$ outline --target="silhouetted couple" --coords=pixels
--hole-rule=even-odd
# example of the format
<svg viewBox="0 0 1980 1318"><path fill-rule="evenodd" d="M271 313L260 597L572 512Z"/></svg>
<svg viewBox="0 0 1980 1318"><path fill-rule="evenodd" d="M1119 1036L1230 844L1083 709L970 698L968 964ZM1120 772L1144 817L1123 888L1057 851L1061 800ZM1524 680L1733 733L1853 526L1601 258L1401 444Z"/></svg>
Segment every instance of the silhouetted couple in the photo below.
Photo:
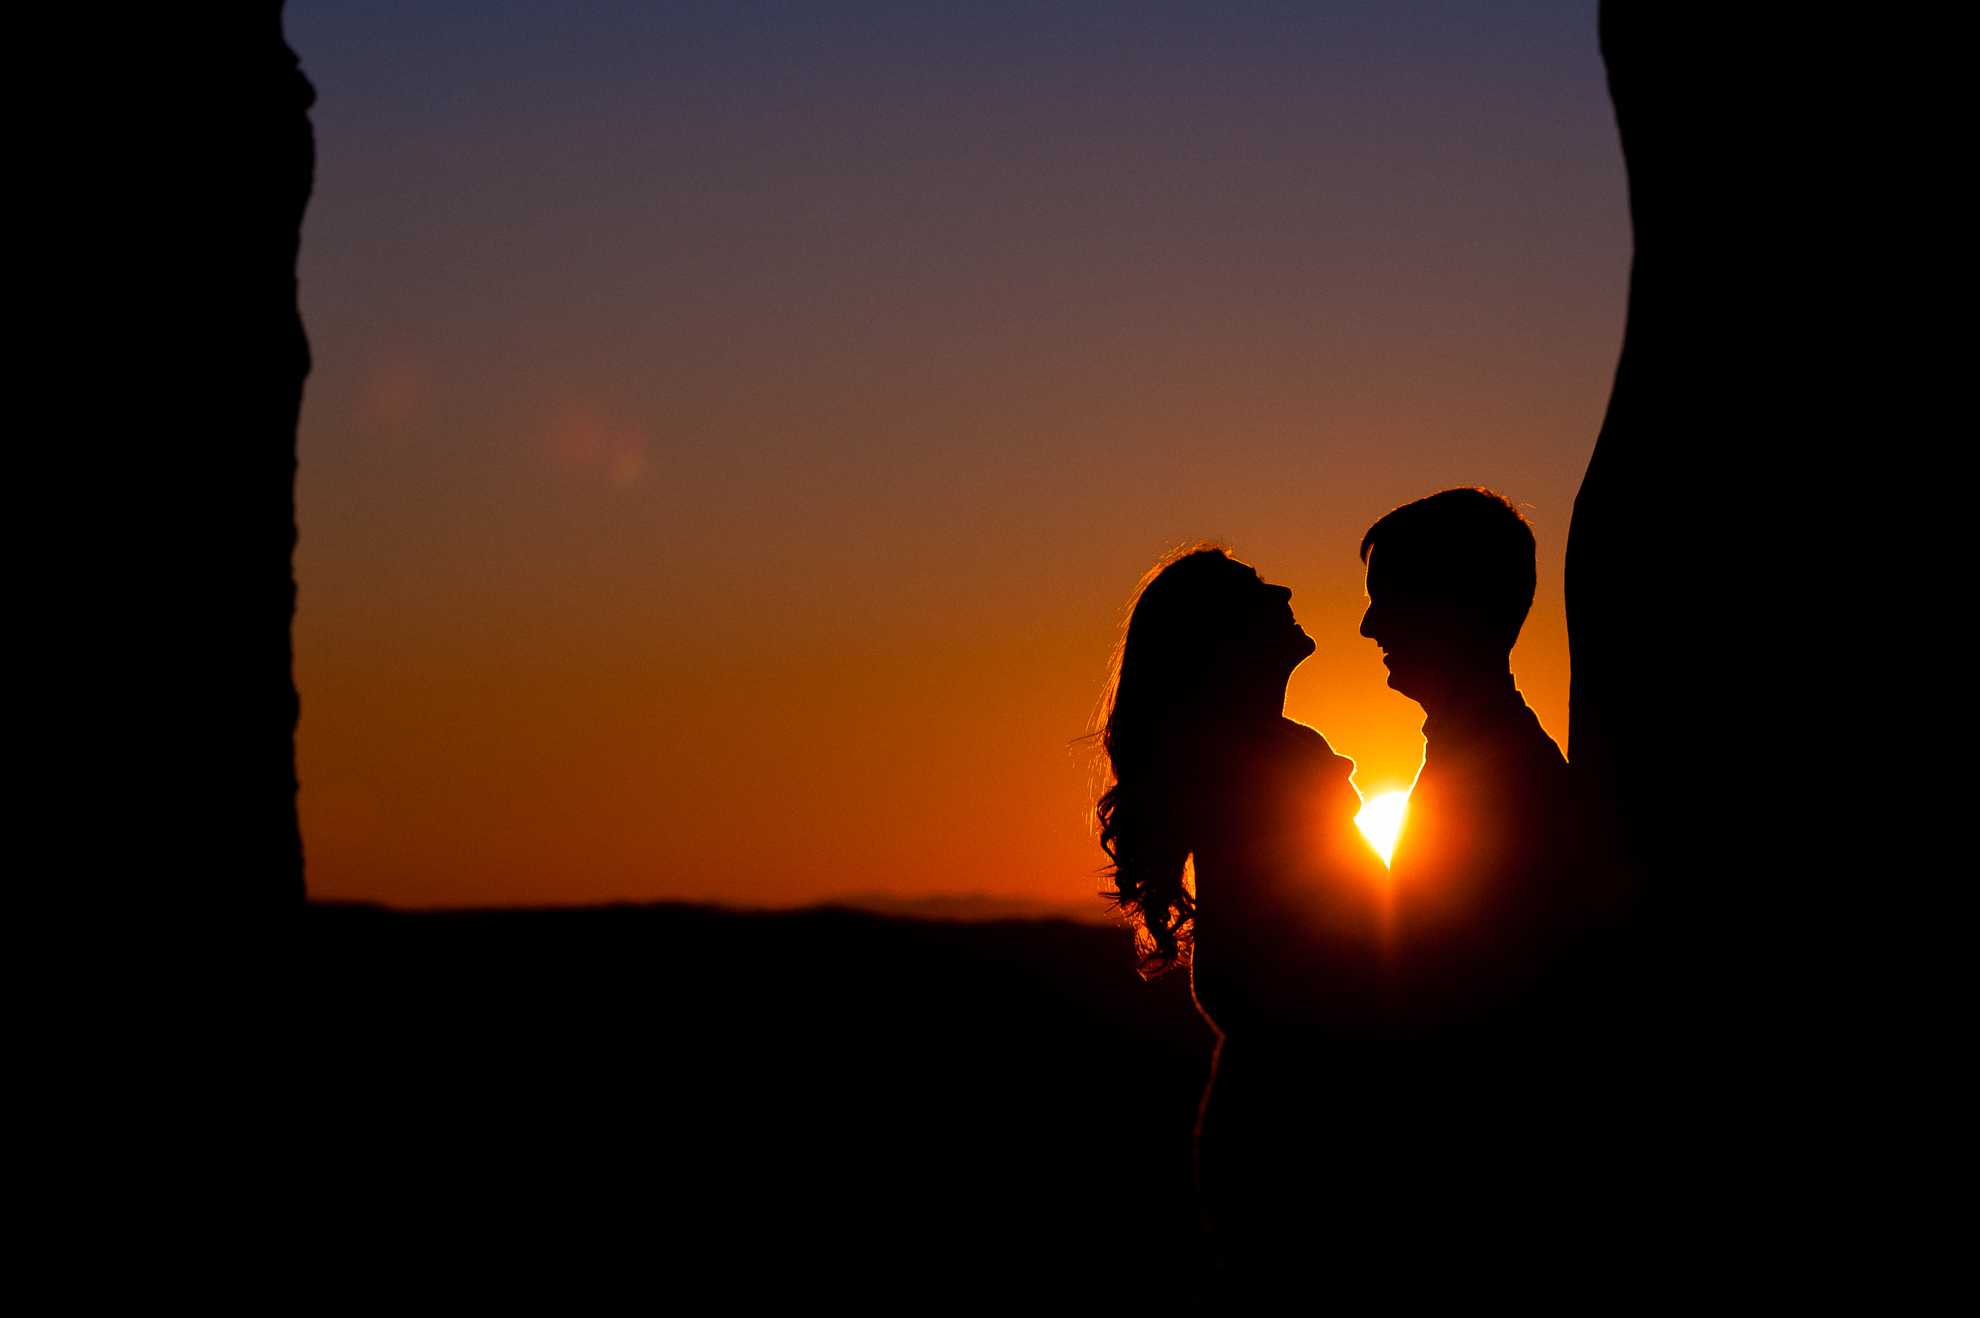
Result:
<svg viewBox="0 0 1980 1318"><path fill-rule="evenodd" d="M1119 650L1102 733L1114 780L1097 807L1119 903L1137 924L1146 974L1187 964L1198 1004L1221 1038L1198 1134L1199 1194L1224 1263L1222 1300L1236 1308L1307 1276L1320 1288L1343 1284L1310 1269L1392 1255L1437 1215L1492 1210L1489 1180L1517 1160L1518 1129L1536 1117L1529 1090L1544 1067L1543 986L1585 913L1566 760L1516 690L1508 660L1535 594L1532 530L1505 499L1480 489L1452 489L1390 512L1361 541L1370 603L1360 631L1381 645L1393 687L1424 706L1426 750L1389 868L1359 834L1353 768L1317 731L1282 716L1287 680L1315 646L1293 618L1290 593L1214 547L1179 550L1142 583Z"/></svg>

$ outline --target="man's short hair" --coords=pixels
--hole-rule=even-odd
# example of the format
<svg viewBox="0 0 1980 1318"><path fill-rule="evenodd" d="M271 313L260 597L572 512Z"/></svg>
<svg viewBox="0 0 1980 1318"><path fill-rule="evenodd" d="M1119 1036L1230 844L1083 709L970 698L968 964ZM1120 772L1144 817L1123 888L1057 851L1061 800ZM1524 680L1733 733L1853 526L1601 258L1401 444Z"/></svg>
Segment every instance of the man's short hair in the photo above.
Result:
<svg viewBox="0 0 1980 1318"><path fill-rule="evenodd" d="M1412 591L1480 605L1487 623L1498 628L1509 647L1516 640L1531 607L1536 587L1536 548L1531 526L1508 499L1483 488L1463 487L1445 490L1391 511L1371 526L1360 544L1360 557L1366 565L1375 546L1382 546L1385 577L1393 572Z"/></svg>

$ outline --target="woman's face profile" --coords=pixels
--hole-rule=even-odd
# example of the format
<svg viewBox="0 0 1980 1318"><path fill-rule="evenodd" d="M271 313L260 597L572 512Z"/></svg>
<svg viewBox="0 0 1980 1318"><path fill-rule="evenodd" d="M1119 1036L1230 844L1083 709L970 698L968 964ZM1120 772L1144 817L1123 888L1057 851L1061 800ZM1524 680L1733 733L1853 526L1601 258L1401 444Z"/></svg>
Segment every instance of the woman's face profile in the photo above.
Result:
<svg viewBox="0 0 1980 1318"><path fill-rule="evenodd" d="M1286 685L1293 670L1317 649L1292 614L1290 588L1266 583L1251 566L1221 553L1206 551L1179 560L1164 571L1138 603L1123 658L1123 671L1145 675L1129 681L1148 690L1145 699L1245 718L1281 715Z"/></svg>
<svg viewBox="0 0 1980 1318"><path fill-rule="evenodd" d="M1289 587L1267 583L1253 570L1247 568L1239 588L1238 625L1228 640L1242 667L1254 673L1257 681L1278 683L1281 689L1293 670L1317 649L1315 644L1299 625L1290 604L1293 592Z"/></svg>
<svg viewBox="0 0 1980 1318"><path fill-rule="evenodd" d="M1265 583L1261 578L1257 578L1265 603L1260 611L1270 614L1271 628L1283 639L1295 665L1315 652L1316 644L1298 623L1290 604L1293 593L1290 587Z"/></svg>

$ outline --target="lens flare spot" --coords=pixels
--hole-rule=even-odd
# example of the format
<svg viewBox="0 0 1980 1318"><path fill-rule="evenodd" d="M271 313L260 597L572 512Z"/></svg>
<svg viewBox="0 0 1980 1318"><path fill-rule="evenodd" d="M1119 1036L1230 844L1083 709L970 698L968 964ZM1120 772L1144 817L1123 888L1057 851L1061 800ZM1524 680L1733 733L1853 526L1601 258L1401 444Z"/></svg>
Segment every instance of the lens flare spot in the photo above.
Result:
<svg viewBox="0 0 1980 1318"><path fill-rule="evenodd" d="M1409 794L1405 789L1381 794L1368 800L1355 818L1355 822L1366 839L1387 866L1390 862L1396 840L1406 814Z"/></svg>
<svg viewBox="0 0 1980 1318"><path fill-rule="evenodd" d="M428 388L425 373L408 362L386 362L377 366L367 380L359 401L359 420L366 429L375 432L399 430L416 417Z"/></svg>
<svg viewBox="0 0 1980 1318"><path fill-rule="evenodd" d="M598 408L580 403L564 410L552 419L549 435L549 450L560 464L583 472L595 472L601 468L614 486L625 487L638 483L648 464L644 434L639 426L615 418Z"/></svg>

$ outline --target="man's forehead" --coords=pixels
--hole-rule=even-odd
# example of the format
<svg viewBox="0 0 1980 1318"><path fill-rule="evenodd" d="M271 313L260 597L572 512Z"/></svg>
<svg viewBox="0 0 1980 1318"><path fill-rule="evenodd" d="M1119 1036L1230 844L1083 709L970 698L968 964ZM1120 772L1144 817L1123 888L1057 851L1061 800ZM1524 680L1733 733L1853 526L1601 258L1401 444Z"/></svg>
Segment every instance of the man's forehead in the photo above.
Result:
<svg viewBox="0 0 1980 1318"><path fill-rule="evenodd" d="M1450 574L1449 566L1402 547L1379 544L1371 547L1366 578L1372 591L1377 585L1386 590L1405 591L1425 590L1434 591L1448 586Z"/></svg>

